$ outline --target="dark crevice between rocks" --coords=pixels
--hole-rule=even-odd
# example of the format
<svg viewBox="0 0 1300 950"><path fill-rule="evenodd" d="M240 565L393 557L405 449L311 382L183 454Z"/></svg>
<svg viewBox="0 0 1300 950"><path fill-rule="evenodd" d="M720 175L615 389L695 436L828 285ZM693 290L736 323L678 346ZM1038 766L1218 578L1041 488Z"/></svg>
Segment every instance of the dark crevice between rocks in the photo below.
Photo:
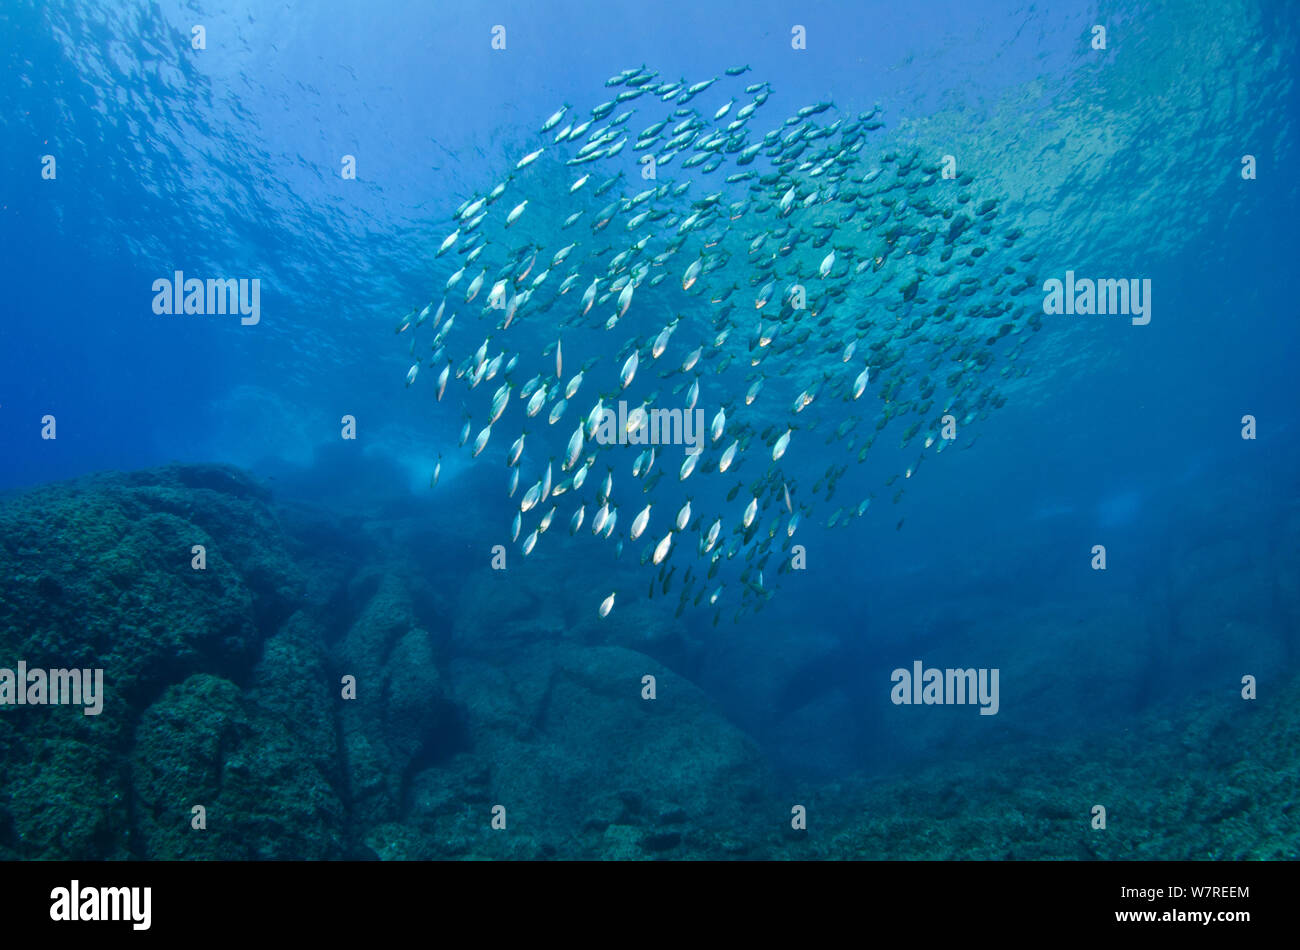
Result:
<svg viewBox="0 0 1300 950"><path fill-rule="evenodd" d="M130 764L123 764L123 790L127 827L127 849L132 860L149 860L152 856L139 826L139 807L135 790L134 776ZM135 749L134 725L130 731L131 739L128 748Z"/></svg>
<svg viewBox="0 0 1300 950"><path fill-rule="evenodd" d="M367 572L356 575L350 580L346 595L352 607L353 620L359 617L363 609L373 598L378 592L383 578L379 572Z"/></svg>
<svg viewBox="0 0 1300 950"><path fill-rule="evenodd" d="M408 585L414 625L428 632L430 645L441 664L445 660L452 644L452 632L446 623L446 606L440 603L432 586L424 583L413 583Z"/></svg>
<svg viewBox="0 0 1300 950"><path fill-rule="evenodd" d="M256 573L251 573L245 576L245 582L254 595L253 612L253 621L260 636L258 640L258 649L254 651L260 658L261 648L265 641L279 631L298 608L298 602L293 598L287 597L266 578L260 576Z"/></svg>
<svg viewBox="0 0 1300 950"><path fill-rule="evenodd" d="M19 839L13 816L6 810L0 809L0 850L11 852L18 857L22 857L20 849L21 843Z"/></svg>
<svg viewBox="0 0 1300 950"><path fill-rule="evenodd" d="M356 613L345 588L341 587L334 591L320 609L312 612L311 616L320 633L322 647L327 648L332 647L339 642L356 619Z"/></svg>
<svg viewBox="0 0 1300 950"><path fill-rule="evenodd" d="M463 710L449 701L438 701L436 712L436 727L425 734L421 745L412 757L401 777L399 812L403 821L409 818L414 806L412 788L415 777L425 770L445 764L457 755L473 750Z"/></svg>
<svg viewBox="0 0 1300 950"><path fill-rule="evenodd" d="M122 695L136 718L160 699L168 688L181 684L192 675L207 674L230 681L243 691L248 688L256 664L260 660L265 643L277 630L258 627L256 637L246 638L238 631L232 630L222 640L223 648L215 655L195 653L182 657L156 657L141 668L135 682L122 687Z"/></svg>
<svg viewBox="0 0 1300 950"><path fill-rule="evenodd" d="M236 468L219 465L183 465L171 467L170 471L174 472L177 481L188 488L209 490L242 499L268 502L271 498L271 493L268 488L254 480L252 476Z"/></svg>
<svg viewBox="0 0 1300 950"><path fill-rule="evenodd" d="M333 726L336 757L333 767L326 777L343 810L343 819L340 834L343 840L344 860L377 861L381 858L363 839L369 829L360 820L357 791L353 786L353 769L349 754L342 704L349 700L342 700L338 691L344 671L336 656L327 655L324 660L324 668L332 686L330 694L333 701L329 709L330 720ZM351 615L344 625L345 630L356 618Z"/></svg>
<svg viewBox="0 0 1300 950"><path fill-rule="evenodd" d="M347 750L345 726L340 710L336 704L331 710L331 716L337 752L337 784L334 790L344 805L349 822L353 815L352 805L355 799L355 793L352 787L350 761Z"/></svg>
<svg viewBox="0 0 1300 950"><path fill-rule="evenodd" d="M53 577L48 575L42 575L37 582L37 591L46 601L57 601L61 599L64 593L63 588L59 581Z"/></svg>
<svg viewBox="0 0 1300 950"><path fill-rule="evenodd" d="M553 670L548 677L545 689L538 702L536 713L531 722L527 723L529 735L539 735L545 733L548 725L551 705L558 680L562 674L560 670Z"/></svg>

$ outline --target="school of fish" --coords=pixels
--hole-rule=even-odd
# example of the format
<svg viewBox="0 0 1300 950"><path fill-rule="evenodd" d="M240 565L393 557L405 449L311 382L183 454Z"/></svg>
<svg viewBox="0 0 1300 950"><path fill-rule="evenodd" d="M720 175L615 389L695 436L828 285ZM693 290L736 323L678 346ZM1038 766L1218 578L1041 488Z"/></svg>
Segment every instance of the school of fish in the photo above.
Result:
<svg viewBox="0 0 1300 950"><path fill-rule="evenodd" d="M460 445L477 458L493 446L503 453L510 542L532 557L556 519L608 543L617 558L628 548L650 573L648 597L677 595L677 616L689 606L713 608L716 625L726 609L736 621L774 595L776 576L791 569L798 525L831 505L840 482L892 423L907 456L881 482L886 490L963 436L967 426L1004 402L999 385L1028 371L1017 359L1043 315L1034 294L1033 255L1015 247L1022 230L1000 225L997 198L976 198L971 174L942 174L943 155L875 144L884 125L879 108L849 116L828 101L809 104L764 133L756 128L771 85L744 82L745 66L696 83L667 79L641 65L606 80L619 91L581 117L566 104L539 124L535 146L512 162L508 177L463 201L431 253L438 287L433 299L400 318L396 333L410 336L406 386L431 378L436 401L461 405ZM652 409L705 410L702 453L692 455L673 445L611 445L595 439L605 410L627 401L626 430L634 435ZM866 515L876 494L860 490L821 523L833 529ZM619 597L592 572L596 612L607 618Z"/></svg>

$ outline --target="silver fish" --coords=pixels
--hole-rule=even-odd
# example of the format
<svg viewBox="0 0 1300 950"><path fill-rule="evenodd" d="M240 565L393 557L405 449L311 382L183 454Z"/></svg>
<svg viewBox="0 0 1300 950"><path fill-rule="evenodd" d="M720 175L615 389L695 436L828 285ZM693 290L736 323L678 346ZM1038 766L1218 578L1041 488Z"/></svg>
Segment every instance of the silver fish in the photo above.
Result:
<svg viewBox="0 0 1300 950"><path fill-rule="evenodd" d="M625 362L620 373L620 381L622 389L626 389L633 379L637 370L639 357L637 350L633 350L632 354Z"/></svg>
<svg viewBox="0 0 1300 950"><path fill-rule="evenodd" d="M786 433L780 437L774 446L772 452L773 461L780 460L787 450L791 436L791 430L787 429Z"/></svg>
<svg viewBox="0 0 1300 950"><path fill-rule="evenodd" d="M584 445L583 432L583 428L580 424L575 430L569 441L566 449L564 461L562 465L562 470L567 471L572 468L577 461L582 452Z"/></svg>
<svg viewBox="0 0 1300 950"><path fill-rule="evenodd" d="M630 540L636 540L643 532L648 524L651 508L651 504L647 504L642 510L634 519L630 529L629 536Z"/></svg>

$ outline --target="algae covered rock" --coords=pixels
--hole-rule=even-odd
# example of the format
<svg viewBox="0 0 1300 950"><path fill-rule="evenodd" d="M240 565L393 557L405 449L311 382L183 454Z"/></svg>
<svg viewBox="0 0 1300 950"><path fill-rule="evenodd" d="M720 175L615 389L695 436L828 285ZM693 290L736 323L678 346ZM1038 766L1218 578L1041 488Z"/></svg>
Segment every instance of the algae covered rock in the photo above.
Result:
<svg viewBox="0 0 1300 950"><path fill-rule="evenodd" d="M739 837L772 819L763 793L768 778L761 754L752 741L722 717L698 688L647 656L622 648L547 644L503 655L501 667L476 658L453 662L450 671L456 699L464 707L468 737L476 755L490 766L489 796L506 809L507 832L480 840L482 856L505 856L516 851L509 829L561 857L595 857L605 853L610 826L638 828L635 848L629 848L630 832L621 833L619 853L642 858L715 855L721 838ZM655 699L647 699L644 676L654 676Z"/></svg>
<svg viewBox="0 0 1300 950"><path fill-rule="evenodd" d="M423 763L442 754L452 713L444 698L444 689L428 632L417 626L408 587L395 576L386 574L334 651L333 662L343 677L350 677L355 693L341 702L339 710L342 753L346 766L349 806L363 836L369 826L398 821L407 810L409 779ZM377 853L389 853L370 844Z"/></svg>
<svg viewBox="0 0 1300 950"><path fill-rule="evenodd" d="M282 718L246 702L236 685L212 676L198 675L170 689L142 716L131 761L139 833L149 857L168 859L321 859L342 857L345 853L342 803L315 760L316 756L293 735Z"/></svg>
<svg viewBox="0 0 1300 950"><path fill-rule="evenodd" d="M100 714L84 715L82 706L0 706L0 856L81 859L248 854L221 834L176 838L174 828L189 829L186 800L230 808L240 794L240 754L251 754L259 776L247 800L265 815L293 816L296 800L319 798L318 779L294 771L306 748L270 712L247 711L236 682L249 679L267 637L287 615L301 588L297 570L286 555L268 493L239 470L212 466L174 466L145 472L97 475L12 495L0 502L0 666L103 671ZM267 837L286 840L269 848L287 856L323 852L319 826L295 839L267 825ZM339 807L326 801L311 807L324 815Z"/></svg>
<svg viewBox="0 0 1300 950"><path fill-rule="evenodd" d="M166 686L202 670L241 677L255 660L263 633L287 614L300 586L294 567L284 553L265 491L233 468L176 466L149 472L100 475L39 488L0 503L0 601L7 607L0 617L0 656L48 667L103 667L106 683L132 703L154 697ZM194 546L203 546L203 569L194 569Z"/></svg>

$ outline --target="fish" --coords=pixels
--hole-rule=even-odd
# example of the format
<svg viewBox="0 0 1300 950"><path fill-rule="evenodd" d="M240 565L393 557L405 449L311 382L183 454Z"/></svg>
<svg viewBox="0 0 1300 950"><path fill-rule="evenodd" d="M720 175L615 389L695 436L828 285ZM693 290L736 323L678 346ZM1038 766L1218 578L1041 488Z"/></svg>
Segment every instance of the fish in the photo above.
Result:
<svg viewBox="0 0 1300 950"><path fill-rule="evenodd" d="M721 437L724 431L726 420L725 408L719 408L710 426L710 438L712 442L717 442Z"/></svg>
<svg viewBox="0 0 1300 950"><path fill-rule="evenodd" d="M852 388L852 399L857 400L863 393L868 383L869 377L869 367L865 367L855 379Z"/></svg>
<svg viewBox="0 0 1300 950"><path fill-rule="evenodd" d="M516 170L520 170L536 161L539 156L544 152L545 148L540 148L530 153L519 160L515 167Z"/></svg>
<svg viewBox="0 0 1300 950"><path fill-rule="evenodd" d="M537 530L539 534L543 534L548 530L551 523L557 510L557 506L552 506L539 522Z"/></svg>
<svg viewBox="0 0 1300 950"><path fill-rule="evenodd" d="M773 447L772 454L773 461L778 461L783 457L787 450L790 442L791 430L787 429L785 433L780 437Z"/></svg>
<svg viewBox="0 0 1300 950"><path fill-rule="evenodd" d="M620 388L625 390L632 382L635 376L638 366L638 351L634 349L632 353L625 362L619 376L620 382Z"/></svg>
<svg viewBox="0 0 1300 950"><path fill-rule="evenodd" d="M575 465L582 452L584 445L583 428L581 423L573 433L566 448L564 461L562 465L562 470L567 471Z"/></svg>
<svg viewBox="0 0 1300 950"><path fill-rule="evenodd" d="M521 433L512 445L507 455L507 465L512 467L516 465L520 458L524 447L525 434Z"/></svg>
<svg viewBox="0 0 1300 950"><path fill-rule="evenodd" d="M648 523L651 509L651 504L647 503L634 519L630 528L629 537L632 540L637 540L644 531Z"/></svg>
<svg viewBox="0 0 1300 950"><path fill-rule="evenodd" d="M659 565L664 560L669 552L672 542L673 534L670 530L655 547L652 559L652 564Z"/></svg>
<svg viewBox="0 0 1300 950"><path fill-rule="evenodd" d="M569 107L566 102L562 107L545 120L539 131L541 133L546 133L556 126L564 117Z"/></svg>
<svg viewBox="0 0 1300 950"><path fill-rule="evenodd" d="M482 455L494 428L507 443L508 497L514 499L525 467L537 481L502 509L518 542L526 512L564 494L572 534L589 523L602 555L585 564L583 582L613 607L605 572L627 542L646 536L653 506L668 506L672 528L641 556L654 597L678 586L680 607L725 604L739 622L774 596L770 558L789 567L781 549L805 518L836 529L863 515L878 488L922 478L925 457L945 450L941 419L951 415L972 436L1031 366L1028 346L1042 320L1013 301L1035 291L1037 253L1014 211L973 171L944 181L936 158L884 128L879 108L850 113L828 97L777 116L770 83L739 79L749 66L727 67L697 81L663 79L647 65L610 76L611 98L563 106L524 124L521 156L506 177L476 182L439 232L430 281L445 292L410 310L397 300L407 387L419 398L418 375L436 372L435 413L459 403L461 438L473 465L494 464ZM649 436L692 431L696 417L708 434L679 461ZM870 465L881 436L920 453L911 464ZM545 412L549 426L570 418L569 437L544 425L526 437L530 452L552 460L535 472L524 454L526 421ZM619 165L624 148L655 160L657 175L632 182ZM624 465L619 501L640 497L620 532L612 473ZM554 502L523 542L530 552L557 514ZM468 314L447 311L451 290L464 291ZM837 490L860 500L825 515ZM510 190L522 193L507 214L498 204ZM733 502L745 492L743 512L735 530ZM674 538L689 530L699 543L678 547ZM608 437L640 447L623 455Z"/></svg>
<svg viewBox="0 0 1300 950"><path fill-rule="evenodd" d="M548 392L547 388L542 384L533 394L526 405L526 415L531 418L539 412L543 406Z"/></svg>
<svg viewBox="0 0 1300 950"><path fill-rule="evenodd" d="M489 412L489 425L496 423L504 412L510 393L510 383L503 383L494 395Z"/></svg>
<svg viewBox="0 0 1300 950"><path fill-rule="evenodd" d="M484 271L471 281L466 294L466 303L471 302L477 295L483 284L484 278L486 272Z"/></svg>
<svg viewBox="0 0 1300 950"><path fill-rule="evenodd" d="M679 481L685 481L694 471L698 462L699 454L688 454L680 469L679 476Z"/></svg>
<svg viewBox="0 0 1300 950"><path fill-rule="evenodd" d="M584 293L581 301L582 307L581 313L584 315L589 312L596 296L599 280L597 276L592 282Z"/></svg>
<svg viewBox="0 0 1300 950"><path fill-rule="evenodd" d="M683 276L682 285L682 290L689 290L698 280L703 270L703 256L690 263Z"/></svg>
<svg viewBox="0 0 1300 950"><path fill-rule="evenodd" d="M730 467L735 459L739 444L739 439L733 441L724 452L719 461L718 466L719 473L725 473Z"/></svg>
<svg viewBox="0 0 1300 950"><path fill-rule="evenodd" d="M667 346L673 332L676 327L676 322L674 321L663 328L653 342L651 350L651 357L656 360L662 355Z"/></svg>

